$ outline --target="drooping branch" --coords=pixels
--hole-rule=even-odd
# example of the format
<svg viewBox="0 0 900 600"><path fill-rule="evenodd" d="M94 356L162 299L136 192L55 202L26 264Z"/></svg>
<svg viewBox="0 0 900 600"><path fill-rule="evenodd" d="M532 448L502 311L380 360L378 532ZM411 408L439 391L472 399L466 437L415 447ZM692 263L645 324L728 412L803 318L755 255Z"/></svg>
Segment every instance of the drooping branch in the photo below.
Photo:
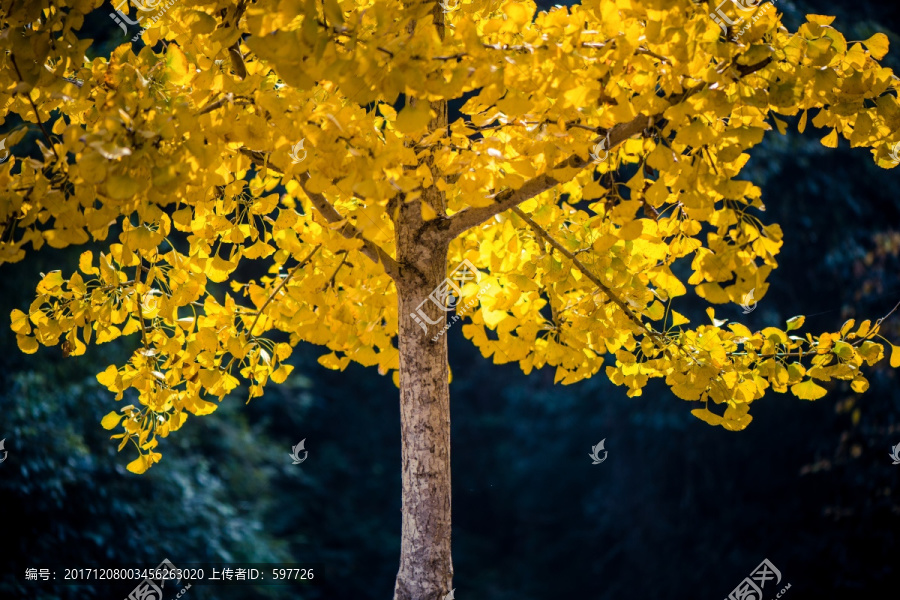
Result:
<svg viewBox="0 0 900 600"><path fill-rule="evenodd" d="M605 284L595 275L572 253L520 209L514 206L511 210L529 225L539 237L543 239L564 256L590 281L600 289L633 323L654 340L659 349L665 350L667 344L660 335L643 322L634 312L610 287Z"/></svg>
<svg viewBox="0 0 900 600"><path fill-rule="evenodd" d="M396 260L392 257L378 245L364 237L360 231L345 219L323 195L311 191L307 188L302 175L296 179L314 206L330 224L345 222L338 231L345 237L349 239L359 239L363 242L363 246L360 250L363 254L376 263L382 264L385 271L395 281L400 272ZM252 160L255 165L269 169L283 175L282 170L268 162L268 153L255 151L242 147L237 150Z"/></svg>
<svg viewBox="0 0 900 600"><path fill-rule="evenodd" d="M289 282L296 272L309 263L321 247L321 244L317 244L309 254L292 269L287 274L268 297L263 304L257 311L254 319L247 331L249 336L253 337L254 328L267 307L275 298L284 286Z"/></svg>
<svg viewBox="0 0 900 600"><path fill-rule="evenodd" d="M378 245L364 237L360 231L343 217L322 194L310 191L307 187L302 176L299 176L298 182L314 206L330 224L344 222L338 231L347 239L359 239L363 242L363 246L360 250L363 254L375 262L382 264L385 271L395 282L399 274L399 268L395 259L391 256Z"/></svg>

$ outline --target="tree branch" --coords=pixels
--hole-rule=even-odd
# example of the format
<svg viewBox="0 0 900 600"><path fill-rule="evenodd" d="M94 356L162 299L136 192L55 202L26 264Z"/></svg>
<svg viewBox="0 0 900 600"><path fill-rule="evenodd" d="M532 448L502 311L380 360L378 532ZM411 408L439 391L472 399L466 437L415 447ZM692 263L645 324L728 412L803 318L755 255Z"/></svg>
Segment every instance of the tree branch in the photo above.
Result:
<svg viewBox="0 0 900 600"><path fill-rule="evenodd" d="M375 262L381 264L388 275L396 281L399 276L399 267L395 259L393 258L378 245L364 237L358 229L344 218L338 212L325 198L322 194L312 192L307 188L302 176L297 179L301 187L320 214L330 223L336 223L345 222L338 231L347 239L359 239L364 243L360 252Z"/></svg>
<svg viewBox="0 0 900 600"><path fill-rule="evenodd" d="M555 178L550 174L555 170L567 168L583 169L592 162L588 159L573 154L553 167L550 172L539 175L526 182L518 190L507 190L500 193L495 197L495 203L485 207L467 208L444 220L442 225L452 240L469 229L483 223L497 215L565 182ZM655 119L660 118L661 114L653 117L642 115L627 123L617 125L610 130L608 150L610 150L625 140L641 132L652 124Z"/></svg>
<svg viewBox="0 0 900 600"><path fill-rule="evenodd" d="M495 216L563 183L552 176L552 172L558 169L569 168L582 169L591 164L590 160L581 158L578 154L573 154L553 167L550 172L539 175L526 182L518 190L507 190L498 194L495 198L495 203L487 207L467 208L449 217L436 221L436 226L446 231L451 240L471 228L482 224ZM608 143L605 150L610 151L619 144L644 130L663 118L663 112L653 115L639 115L629 122L616 125L608 133ZM750 75L764 68L773 62L771 56L751 65L738 65L734 63L742 78ZM670 104L675 105L703 89L707 84L700 83L670 98Z"/></svg>
<svg viewBox="0 0 900 600"><path fill-rule="evenodd" d="M629 319L651 338L660 349L665 351L667 344L660 336L641 320L639 316L606 285L597 277L571 252L564 247L539 225L517 207L512 207L512 211L523 220L534 230L536 234L571 261L576 268L590 281L595 285L618 307L624 312Z"/></svg>
<svg viewBox="0 0 900 600"><path fill-rule="evenodd" d="M364 246L359 250L374 262L382 265L385 271L395 281L399 275L399 268L396 260L375 243L365 238L357 228L345 220L323 195L309 191L301 175L297 180L303 190L310 199L313 205L329 223L338 223L344 221L344 225L340 228L339 232L348 239L361 239ZM252 160L255 165L267 168L280 174L285 174L282 170L268 162L266 153L255 151L242 147L237 150Z"/></svg>

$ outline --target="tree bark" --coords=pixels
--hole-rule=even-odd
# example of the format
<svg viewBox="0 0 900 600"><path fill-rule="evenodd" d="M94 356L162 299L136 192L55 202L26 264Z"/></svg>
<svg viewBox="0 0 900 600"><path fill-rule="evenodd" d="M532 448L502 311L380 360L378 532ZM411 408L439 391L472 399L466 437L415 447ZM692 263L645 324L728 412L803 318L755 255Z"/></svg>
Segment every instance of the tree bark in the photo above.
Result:
<svg viewBox="0 0 900 600"><path fill-rule="evenodd" d="M424 222L421 205L426 204L442 218L446 216L445 196L434 185L422 190L421 200L407 201L403 195L393 219L396 239L398 275L395 279L399 306L400 399L402 458L402 525L400 563L393 600L443 600L452 589L450 423L449 372L446 335L435 336L443 330L449 312L428 297L445 281L450 234L437 230L435 221ZM429 123L429 132L447 128L447 102L440 100L429 103L434 114ZM432 22L440 38L444 39L444 17L441 5L435 0L432 9ZM433 173L435 182L440 177L429 154L423 161ZM413 106L422 100L409 97L406 104ZM411 34L417 25L414 20L409 26Z"/></svg>
<svg viewBox="0 0 900 600"><path fill-rule="evenodd" d="M394 600L442 600L452 588L451 526L450 407L446 334L432 341L445 324L447 313L427 298L446 278L447 243L439 239L426 243L420 238L400 234L398 238L398 261L401 275L397 280L399 308L400 396L402 451L402 532L400 565L395 587ZM412 317L421 308L428 318L418 321Z"/></svg>

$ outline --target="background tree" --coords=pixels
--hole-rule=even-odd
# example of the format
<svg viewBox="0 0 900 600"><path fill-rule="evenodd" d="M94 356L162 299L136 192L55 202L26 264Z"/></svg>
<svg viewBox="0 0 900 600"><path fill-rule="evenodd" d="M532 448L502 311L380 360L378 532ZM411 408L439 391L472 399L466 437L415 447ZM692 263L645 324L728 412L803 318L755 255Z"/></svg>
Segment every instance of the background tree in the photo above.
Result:
<svg viewBox="0 0 900 600"><path fill-rule="evenodd" d="M428 297L445 284L448 267L466 259L478 269L478 281L461 288L461 301L480 300L464 333L494 362L518 362L524 371L553 365L557 382L572 383L597 373L606 354L616 357L608 376L637 396L650 378L662 378L681 399L702 403L695 416L734 431L750 424L749 404L769 389L815 400L826 392L814 380L847 379L858 393L869 387L859 368L882 359L878 322L847 322L836 332L798 337L804 317L758 331L720 320L693 328L671 304L690 285L710 303L741 302L752 290L760 300L781 245L781 229L751 214L762 207L759 187L735 178L766 131L788 127L777 115L801 115L798 124L832 128L821 143L871 147L879 165L888 166L897 128L896 79L876 62L888 51L885 35L848 44L825 17L812 15L796 34L786 32L774 11L759 9L749 28L724 32L693 3L623 7L607 1L537 15L532 4L468 5L445 20L438 4L304 5L212 2L170 9L169 21L142 33L149 45L135 55L124 45L106 60L82 61L86 43L75 36L90 2L6 8L9 29L4 76L18 84L7 92L7 109L41 126L43 160L11 161L5 171L6 260L21 259L25 244L60 246L107 239L112 225L122 229L104 253L83 253L79 273L45 275L29 312L13 311L12 326L25 353L61 342L64 354L81 355L87 343L137 333L141 344L125 366L112 365L97 378L121 399L127 392L134 402L102 420L109 430L122 424L120 449L132 441L142 454L128 468L141 473L160 458L156 441L182 426L188 414L206 414L245 377L251 399L289 374L291 345L303 340L330 347L321 364L342 370L352 360L393 375L401 390L404 521L396 598L438 598L450 590L449 376L445 336L438 335L447 311ZM244 259L269 261L269 274L241 283L233 274ZM447 100L460 99L462 118L449 125ZM316 81L327 97L310 103ZM433 326L424 336L413 314ZM230 279L233 296L214 286ZM286 331L289 343L263 334ZM52 125L42 120L54 110L61 114Z"/></svg>

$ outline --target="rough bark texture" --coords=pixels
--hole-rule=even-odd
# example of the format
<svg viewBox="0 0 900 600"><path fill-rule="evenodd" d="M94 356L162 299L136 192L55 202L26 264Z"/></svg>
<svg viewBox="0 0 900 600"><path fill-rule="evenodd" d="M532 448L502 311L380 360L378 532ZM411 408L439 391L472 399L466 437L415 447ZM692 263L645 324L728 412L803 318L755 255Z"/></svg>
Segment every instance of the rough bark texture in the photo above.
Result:
<svg viewBox="0 0 900 600"><path fill-rule="evenodd" d="M446 246L434 248L421 262L418 268L401 263L401 275L398 287L400 318L400 401L402 448L402 533L400 565L395 588L395 600L440 600L450 591L452 583L451 527L450 408L446 336L431 340L444 324L444 313L430 300L423 307L430 320L440 320L439 324L429 325L427 334L410 316L446 276Z"/></svg>
<svg viewBox="0 0 900 600"><path fill-rule="evenodd" d="M422 216L422 203L431 207L440 218L445 216L445 195L434 186L423 190L421 198L407 203L403 197L393 218L396 235L398 275L395 280L399 301L400 400L402 451L402 530L400 564L395 586L394 600L442 600L452 590L450 424L449 374L446 335L432 339L444 326L448 313L428 298L447 277L447 253L451 236L435 227L436 221L424 222ZM444 100L429 103L434 114L429 124L429 131L447 128L447 105ZM433 23L442 39L444 34L443 12L436 1L432 8ZM419 322L411 316L421 308L428 318ZM432 156L423 160L437 179ZM407 98L408 104L415 105L417 99Z"/></svg>

